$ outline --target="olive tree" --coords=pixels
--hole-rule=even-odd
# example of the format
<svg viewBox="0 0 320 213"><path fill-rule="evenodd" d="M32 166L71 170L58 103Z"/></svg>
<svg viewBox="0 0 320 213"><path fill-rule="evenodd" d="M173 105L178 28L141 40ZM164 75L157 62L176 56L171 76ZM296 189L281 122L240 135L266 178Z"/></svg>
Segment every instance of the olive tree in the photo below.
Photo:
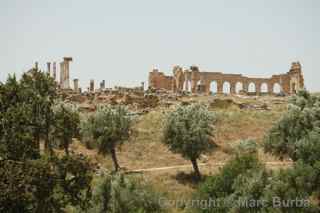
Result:
<svg viewBox="0 0 320 213"><path fill-rule="evenodd" d="M49 136L52 129L53 128L54 118L52 107L53 107L55 99L57 98L56 84L53 78L49 74L44 72L37 69L33 69L28 72L23 74L20 82L24 95L24 102L30 106L31 110L31 115L30 120L32 129L32 133L35 143L39 148L40 140L43 139L45 147L45 151L52 151L51 142Z"/></svg>
<svg viewBox="0 0 320 213"><path fill-rule="evenodd" d="M320 144L320 97L312 94L302 89L296 96L291 97L287 113L275 124L266 136L264 140L264 147L265 151L281 157L288 156L294 161L294 173L298 168L302 171L300 179L304 180L303 185L304 192L317 196L317 199L320 200ZM320 206L319 201L318 204Z"/></svg>
<svg viewBox="0 0 320 213"><path fill-rule="evenodd" d="M60 103L55 106L54 110L55 120L55 127L53 133L54 137L58 140L59 144L59 146L64 148L66 154L69 155L69 146L72 142L72 138L76 137L78 135L79 131L80 118L79 113L76 107L75 106L71 104Z"/></svg>
<svg viewBox="0 0 320 213"><path fill-rule="evenodd" d="M116 148L125 142L129 138L130 132L131 123L131 118L129 112L126 107L120 105L116 106L100 106L97 110L92 116L88 118L84 125L82 125L81 132L87 134L89 133L93 139L97 141L98 145L98 152L103 155L111 154L112 160L114 164L115 171L118 171L120 167L117 159L116 152Z"/></svg>
<svg viewBox="0 0 320 213"><path fill-rule="evenodd" d="M288 155L292 160L296 161L302 159L305 161L309 161L304 157L314 157L314 153L318 153L320 152L317 139L320 132L320 97L312 95L306 91L299 91L297 95L291 98L287 113L273 126L264 139L264 147L265 151L277 155L281 158ZM309 149L309 154L304 153Z"/></svg>
<svg viewBox="0 0 320 213"><path fill-rule="evenodd" d="M165 123L164 128L163 143L167 145L172 152L181 154L185 158L191 161L197 178L202 178L198 167L197 160L202 154L207 152L212 151L215 146L213 138L213 132L214 130L213 125L215 120L215 116L212 112L208 111L207 107L203 105L199 104L194 104L186 106L179 106L173 111L168 113Z"/></svg>

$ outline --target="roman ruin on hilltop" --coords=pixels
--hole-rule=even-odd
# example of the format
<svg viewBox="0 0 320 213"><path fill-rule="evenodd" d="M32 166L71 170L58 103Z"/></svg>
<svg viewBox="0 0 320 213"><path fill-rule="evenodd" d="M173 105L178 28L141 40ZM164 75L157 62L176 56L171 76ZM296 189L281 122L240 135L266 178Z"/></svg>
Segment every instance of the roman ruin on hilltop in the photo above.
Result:
<svg viewBox="0 0 320 213"><path fill-rule="evenodd" d="M53 62L52 65L52 73L51 70L51 62L47 62L47 72L58 84L59 89L63 89L67 90L71 89L70 84L70 62L74 61L73 60L72 57L64 57L62 62L60 62L60 75L59 73L60 79L58 83L57 76L57 62ZM74 85L75 91L78 91L78 79L74 79ZM32 72L33 69L38 70L39 70L38 63L39 62L35 62L35 67L29 70L28 72Z"/></svg>
<svg viewBox="0 0 320 213"><path fill-rule="evenodd" d="M272 94L283 93L287 95L295 94L299 90L304 88L304 80L301 68L301 64L298 62L293 62L290 69L287 73L276 75L272 75L271 78L252 78L244 76L240 74L226 74L219 72L208 72L200 71L197 66L191 66L190 69L183 70L183 68L179 66L173 67L173 76L168 76L156 69L152 70L149 74L149 87L156 89L162 89L169 90L173 92L177 92L188 91L192 93L201 93L205 94L216 93L221 94L225 93L236 94L243 92L247 94L254 94L258 95L263 94Z"/></svg>
<svg viewBox="0 0 320 213"><path fill-rule="evenodd" d="M46 63L47 67L47 73L54 79L57 84L57 88L61 91L69 93L82 93L82 89L79 86L79 79L74 77L73 82L73 89L70 85L70 64L73 60L73 58L71 57L63 57L63 60L59 63L60 65L59 70L60 72L57 71L57 62L48 62ZM106 88L106 84L105 80L102 80L99 85L98 89L95 88L95 83L93 79L90 79L89 85L87 88L87 92L89 93L102 92L109 92L113 89L111 88ZM134 92L138 91L140 92L144 90L144 81L143 83L142 81L141 86L133 87L122 87L116 86L114 89L118 91L125 92ZM39 63L35 61L35 66L26 73L28 73L33 71L34 70L39 70Z"/></svg>

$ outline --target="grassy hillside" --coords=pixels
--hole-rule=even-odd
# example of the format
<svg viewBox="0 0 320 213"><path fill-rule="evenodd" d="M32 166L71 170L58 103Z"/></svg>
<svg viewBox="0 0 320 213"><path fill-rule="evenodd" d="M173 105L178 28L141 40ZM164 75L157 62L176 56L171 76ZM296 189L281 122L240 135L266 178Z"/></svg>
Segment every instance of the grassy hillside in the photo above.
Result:
<svg viewBox="0 0 320 213"><path fill-rule="evenodd" d="M240 140L249 139L255 139L260 144L265 134L270 128L286 111L286 99L282 98L273 98L267 97L258 99L233 97L230 103L222 106L212 104L215 98L209 97L195 97L183 101L197 101L204 102L210 105L210 109L216 113L217 119L215 130L215 140L218 145L217 149L213 152L201 158L200 163L206 164L200 166L200 169L205 176L216 172L221 167L220 163L224 163L234 155L235 147ZM159 107L148 113L138 117L134 124L132 136L128 142L124 144L118 152L118 157L120 166L127 170L147 169L151 168L168 167L183 165L190 165L189 161L184 159L179 155L173 154L161 143L162 131L162 126L166 112L174 108L174 105L169 108ZM192 167L177 167L151 171L147 171L133 174L142 176L158 190L164 192L170 199L179 198L190 198L191 194L194 190L195 186L190 179L189 175L192 171ZM109 157L104 158L98 155L95 150L89 150L77 141L72 147L74 151L83 153L90 156L92 160L98 163L103 167L112 170L112 163ZM260 149L260 159L266 162L273 162L278 160L272 156L266 155ZM265 104L268 108L262 111L258 106ZM252 107L240 108L244 105ZM224 97L220 97L220 99L231 99ZM172 209L173 213L178 210Z"/></svg>

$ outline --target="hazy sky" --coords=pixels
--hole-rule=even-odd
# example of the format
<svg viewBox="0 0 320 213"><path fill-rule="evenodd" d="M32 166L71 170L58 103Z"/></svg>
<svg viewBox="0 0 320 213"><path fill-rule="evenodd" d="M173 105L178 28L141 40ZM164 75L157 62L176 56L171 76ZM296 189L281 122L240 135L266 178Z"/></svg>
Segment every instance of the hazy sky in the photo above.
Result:
<svg viewBox="0 0 320 213"><path fill-rule="evenodd" d="M39 61L40 67L44 68L47 61L60 61L63 56L72 56L74 60L71 65L71 78L79 78L81 86L88 87L90 78L95 79L97 87L99 81L105 78L107 86L122 85L126 86L139 85L141 81L147 81L149 71L155 67L170 75L173 65L180 65L186 68L192 65L197 65L204 71L221 71L227 73L240 73L250 76L270 76L274 74L287 72L292 61L299 60L302 64L307 88L313 91L320 91L320 1L314 0L253 0L249 1L239 0L230 1L200 0L103 0L99 1L95 0L0 0L0 81L4 81L9 73L21 73L32 66L35 61Z"/></svg>

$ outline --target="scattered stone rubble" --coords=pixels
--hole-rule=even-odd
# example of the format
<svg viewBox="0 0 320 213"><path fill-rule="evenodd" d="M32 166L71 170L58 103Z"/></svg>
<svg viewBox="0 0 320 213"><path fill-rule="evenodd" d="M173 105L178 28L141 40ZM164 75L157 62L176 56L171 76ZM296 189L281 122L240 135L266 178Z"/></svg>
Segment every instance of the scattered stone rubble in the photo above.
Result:
<svg viewBox="0 0 320 213"><path fill-rule="evenodd" d="M144 114L159 106L167 108L178 103L188 105L194 102L193 97L206 96L210 94L208 99L210 108L217 109L226 109L231 107L235 107L242 110L269 110L272 104L283 104L285 98L279 96L267 101L246 101L246 99L259 99L257 95L262 95L261 86L265 81L269 90L269 94L273 94L270 90L274 84L278 83L282 85L283 95L292 94L304 86L304 82L300 62L293 62L290 71L284 74L271 76L273 77L269 79L258 79L248 78L241 75L227 74L212 72L201 72L198 67L194 66L190 67L190 70L184 70L178 66L174 67L173 72L173 76L167 76L157 70L153 70L149 75L149 88L144 91L144 82L141 82L141 86L133 87L123 87L117 86L114 88L106 88L105 80L100 81L98 90L95 87L95 83L93 79L90 80L88 89L84 91L79 87L79 79L75 78L73 81L73 90L70 86L70 64L73 60L72 57L64 57L62 62L60 62L60 72L57 71L57 62L47 62L47 72L57 83L58 93L63 100L69 102L77 103L81 111L86 112L94 112L99 104L107 104L114 105L119 104L126 105L133 112L137 114ZM224 81L231 81L230 91L231 95L223 95L222 85ZM217 88L217 95L213 96L209 90L210 84L218 79ZM257 86L257 92L253 94L249 94L248 86L252 80ZM236 93L235 89L237 81L244 82L243 89ZM242 103L236 102L234 97L239 97L245 100ZM38 61L33 69L38 70ZM57 73L60 79L58 83L58 79ZM264 98L260 96L259 100Z"/></svg>

